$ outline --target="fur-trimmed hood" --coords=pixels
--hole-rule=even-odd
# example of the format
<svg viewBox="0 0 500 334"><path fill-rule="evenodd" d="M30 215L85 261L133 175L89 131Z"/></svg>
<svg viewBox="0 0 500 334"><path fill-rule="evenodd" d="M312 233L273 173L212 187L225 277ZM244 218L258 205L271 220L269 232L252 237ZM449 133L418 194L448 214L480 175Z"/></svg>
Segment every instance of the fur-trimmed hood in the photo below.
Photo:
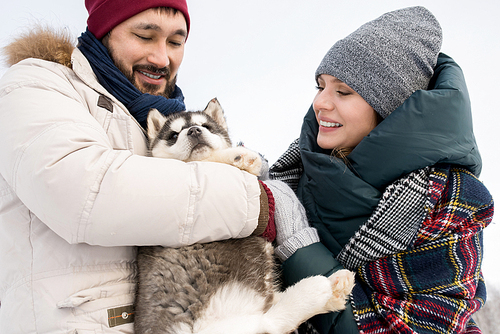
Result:
<svg viewBox="0 0 500 334"><path fill-rule="evenodd" d="M37 26L27 32L22 34L11 43L3 48L2 52L5 58L4 60L7 65L11 66L27 58L35 58L55 62L71 68L71 55L76 45L76 41L70 34L68 30L64 29L57 31L47 27Z"/></svg>

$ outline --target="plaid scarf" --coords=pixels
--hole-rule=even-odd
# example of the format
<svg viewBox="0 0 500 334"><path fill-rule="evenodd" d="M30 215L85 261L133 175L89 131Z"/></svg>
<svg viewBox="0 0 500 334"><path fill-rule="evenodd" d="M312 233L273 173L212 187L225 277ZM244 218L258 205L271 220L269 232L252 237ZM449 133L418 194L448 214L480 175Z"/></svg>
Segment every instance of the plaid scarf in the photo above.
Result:
<svg viewBox="0 0 500 334"><path fill-rule="evenodd" d="M360 332L365 333L481 333L471 318L472 314L481 308L486 299L486 290L480 269L483 249L482 240L482 231L491 221L493 214L493 201L491 196L474 175L465 169L454 167L434 168L429 177L429 201L425 208L427 214L411 247L406 250L367 263L357 268L357 283L353 291L351 300Z"/></svg>

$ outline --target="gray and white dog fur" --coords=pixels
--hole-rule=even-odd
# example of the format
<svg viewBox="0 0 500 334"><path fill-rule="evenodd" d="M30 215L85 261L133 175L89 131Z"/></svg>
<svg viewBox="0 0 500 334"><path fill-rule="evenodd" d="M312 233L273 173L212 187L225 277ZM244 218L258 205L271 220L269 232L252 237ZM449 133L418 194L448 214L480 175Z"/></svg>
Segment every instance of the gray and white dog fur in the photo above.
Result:
<svg viewBox="0 0 500 334"><path fill-rule="evenodd" d="M151 247L139 247L138 258L139 281L135 309L135 333L140 334L164 333L175 334L285 334L293 331L304 321L317 314L344 309L347 297L352 290L354 279L353 273L343 269L330 277L316 276L306 278L282 292L279 288L277 268L272 244L261 237L251 236L246 238L199 244L179 248ZM202 112L181 112L166 117L153 109L148 116L148 131L150 154L155 157L169 158L187 161L212 161L230 164L256 175L260 172L262 164L261 155L242 146L232 147L222 109L218 101L213 98Z"/></svg>

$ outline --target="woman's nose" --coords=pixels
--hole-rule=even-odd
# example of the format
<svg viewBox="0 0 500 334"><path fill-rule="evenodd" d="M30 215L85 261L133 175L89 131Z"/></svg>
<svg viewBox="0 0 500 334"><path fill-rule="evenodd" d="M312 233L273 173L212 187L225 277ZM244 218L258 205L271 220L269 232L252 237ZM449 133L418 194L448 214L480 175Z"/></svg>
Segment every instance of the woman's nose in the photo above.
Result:
<svg viewBox="0 0 500 334"><path fill-rule="evenodd" d="M335 105L333 99L328 93L327 91L323 90L319 92L318 93L313 102L313 106L314 110L318 111L322 110L326 111L330 111L334 109Z"/></svg>

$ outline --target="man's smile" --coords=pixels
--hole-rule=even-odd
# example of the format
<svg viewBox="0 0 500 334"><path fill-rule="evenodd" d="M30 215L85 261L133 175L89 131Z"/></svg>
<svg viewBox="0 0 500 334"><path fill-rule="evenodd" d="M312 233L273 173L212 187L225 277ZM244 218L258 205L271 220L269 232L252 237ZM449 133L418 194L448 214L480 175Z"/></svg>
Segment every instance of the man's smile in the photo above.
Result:
<svg viewBox="0 0 500 334"><path fill-rule="evenodd" d="M156 86L163 85L167 82L170 76L170 72L167 67L163 68L158 68L154 66L144 65L136 65L133 69L134 73L136 73L137 78L139 82L142 82L147 84Z"/></svg>
<svg viewBox="0 0 500 334"><path fill-rule="evenodd" d="M147 72L141 71L137 71L144 75L150 78L155 79L159 79L163 76L161 75L155 75Z"/></svg>

